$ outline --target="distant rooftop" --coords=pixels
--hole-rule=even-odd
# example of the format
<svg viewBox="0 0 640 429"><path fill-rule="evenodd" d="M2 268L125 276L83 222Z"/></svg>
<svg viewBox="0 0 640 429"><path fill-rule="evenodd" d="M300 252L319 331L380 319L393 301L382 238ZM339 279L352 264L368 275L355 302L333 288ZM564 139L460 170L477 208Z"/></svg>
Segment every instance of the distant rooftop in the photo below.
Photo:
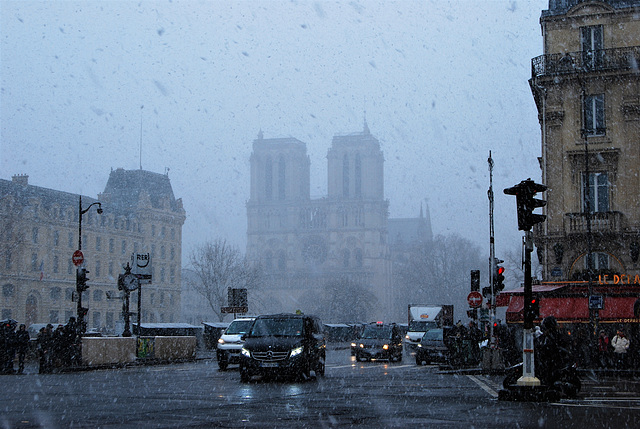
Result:
<svg viewBox="0 0 640 429"><path fill-rule="evenodd" d="M108 181L103 192L100 196L101 201L116 211L127 212L137 208L140 198L148 198L152 208L178 210L180 207L174 196L168 174L161 174L139 169L140 170L126 170L119 168L111 171Z"/></svg>

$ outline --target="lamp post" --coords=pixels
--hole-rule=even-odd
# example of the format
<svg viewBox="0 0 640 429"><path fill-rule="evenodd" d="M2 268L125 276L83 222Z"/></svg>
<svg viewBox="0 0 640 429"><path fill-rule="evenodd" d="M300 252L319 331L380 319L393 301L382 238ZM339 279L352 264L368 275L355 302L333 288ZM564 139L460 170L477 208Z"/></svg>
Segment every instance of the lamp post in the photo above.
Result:
<svg viewBox="0 0 640 429"><path fill-rule="evenodd" d="M87 289L86 282L86 273L88 272L84 267L78 266L77 269L76 281L77 301L77 321L79 334L86 332L86 323L84 319L87 309L82 307L82 292ZM79 196L78 215L78 229L79 233L78 240L78 250L82 251L82 220L83 214L87 213L91 207L97 205L97 213L102 215L103 211L100 202L94 202L84 209L82 209L82 196Z"/></svg>

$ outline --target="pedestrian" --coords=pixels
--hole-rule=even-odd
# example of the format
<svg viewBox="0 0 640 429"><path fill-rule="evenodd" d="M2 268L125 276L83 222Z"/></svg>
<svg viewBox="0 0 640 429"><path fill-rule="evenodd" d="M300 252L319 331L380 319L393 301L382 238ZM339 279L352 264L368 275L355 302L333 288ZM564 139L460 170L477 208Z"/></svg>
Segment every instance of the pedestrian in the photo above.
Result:
<svg viewBox="0 0 640 429"><path fill-rule="evenodd" d="M14 363L16 351L16 339L15 326L18 323L12 320L5 323L4 332L5 354L5 359L3 363L3 374L15 374Z"/></svg>
<svg viewBox="0 0 640 429"><path fill-rule="evenodd" d="M600 367L605 368L609 367L609 361L610 347L611 347L609 338L604 330L599 331L598 346L598 354Z"/></svg>
<svg viewBox="0 0 640 429"><path fill-rule="evenodd" d="M25 361L26 355L29 349L30 338L26 328L26 324L20 324L18 332L16 334L16 348L18 356L18 364L19 362L18 374L24 374Z"/></svg>
<svg viewBox="0 0 640 429"><path fill-rule="evenodd" d="M41 328L37 338L39 355L40 359L39 364L39 373L50 373L52 369L52 357L53 327L51 324L47 324L45 328Z"/></svg>
<svg viewBox="0 0 640 429"><path fill-rule="evenodd" d="M622 369L626 368L627 353L630 345L629 341L622 330L618 330L616 336L612 339L611 344L612 345L617 369Z"/></svg>

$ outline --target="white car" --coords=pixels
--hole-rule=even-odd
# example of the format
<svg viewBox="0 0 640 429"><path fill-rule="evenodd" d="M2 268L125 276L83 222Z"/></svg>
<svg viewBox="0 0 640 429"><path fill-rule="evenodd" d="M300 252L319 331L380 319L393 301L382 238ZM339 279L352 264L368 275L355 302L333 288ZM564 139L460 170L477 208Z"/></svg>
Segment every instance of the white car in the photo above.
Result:
<svg viewBox="0 0 640 429"><path fill-rule="evenodd" d="M219 369L222 371L226 370L229 364L239 364L239 359L240 351L244 343L242 336L248 332L253 324L255 317L241 317L233 320L218 340L217 351L217 357Z"/></svg>

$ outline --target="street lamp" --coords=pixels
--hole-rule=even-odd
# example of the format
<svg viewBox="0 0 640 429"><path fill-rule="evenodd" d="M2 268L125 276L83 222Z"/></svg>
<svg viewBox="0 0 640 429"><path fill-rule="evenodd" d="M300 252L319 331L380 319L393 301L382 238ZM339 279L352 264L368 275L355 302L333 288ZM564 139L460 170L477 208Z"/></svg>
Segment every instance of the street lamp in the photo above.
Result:
<svg viewBox="0 0 640 429"><path fill-rule="evenodd" d="M86 282L88 280L86 277L87 270L82 266L78 266L77 269L76 281L77 301L77 316L78 328L80 335L86 331L86 322L84 321L84 317L88 310L88 309L82 307L82 292L87 289ZM83 214L87 213L91 207L97 205L97 213L102 215L103 211L100 202L94 202L83 210L82 207L82 196L79 197L78 214L78 220L79 224L78 229L79 233L78 242L78 251L82 251L82 218Z"/></svg>

